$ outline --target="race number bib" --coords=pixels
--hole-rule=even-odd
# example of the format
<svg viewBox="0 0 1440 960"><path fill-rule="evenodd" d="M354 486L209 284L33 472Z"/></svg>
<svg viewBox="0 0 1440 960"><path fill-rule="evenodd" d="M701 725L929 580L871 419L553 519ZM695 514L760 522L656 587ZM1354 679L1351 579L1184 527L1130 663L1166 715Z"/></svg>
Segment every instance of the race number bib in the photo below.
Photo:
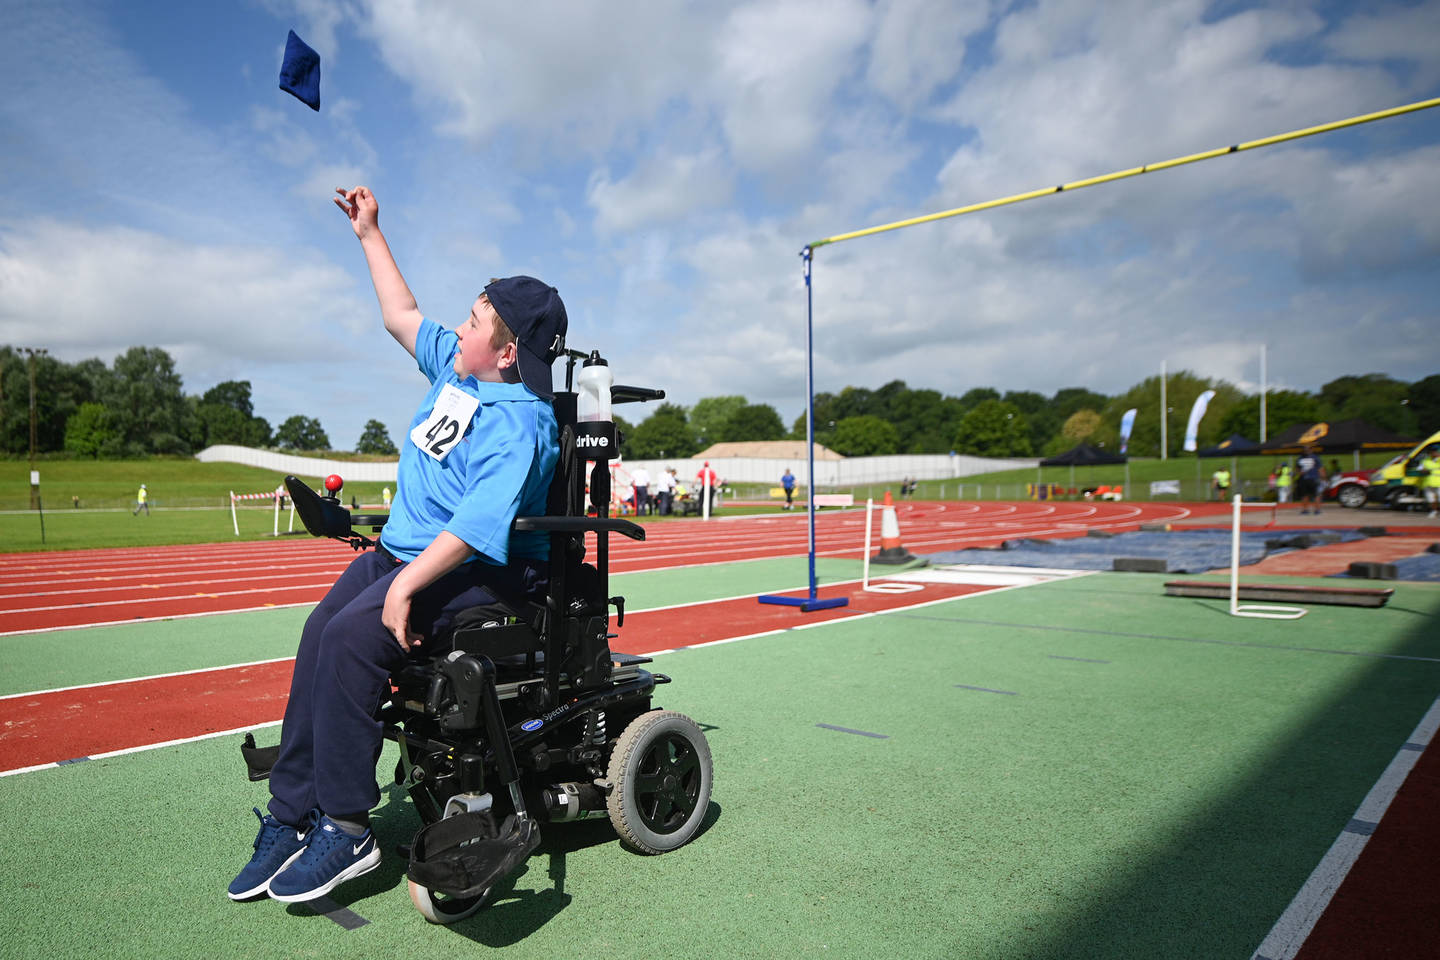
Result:
<svg viewBox="0 0 1440 960"><path fill-rule="evenodd" d="M442 389L429 416L410 431L410 440L422 451L437 461L443 461L463 436L479 404L479 399L466 393L447 383Z"/></svg>

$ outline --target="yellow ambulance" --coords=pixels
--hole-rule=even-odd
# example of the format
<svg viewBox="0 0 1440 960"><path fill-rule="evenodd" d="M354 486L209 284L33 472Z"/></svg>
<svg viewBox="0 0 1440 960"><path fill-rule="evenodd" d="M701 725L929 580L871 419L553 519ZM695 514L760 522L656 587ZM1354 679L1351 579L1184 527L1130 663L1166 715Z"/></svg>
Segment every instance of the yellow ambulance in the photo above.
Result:
<svg viewBox="0 0 1440 960"><path fill-rule="evenodd" d="M1367 493L1367 502L1380 503L1395 509L1406 509L1424 504L1422 463L1432 446L1440 447L1440 432L1436 432L1407 453L1394 457L1384 465L1371 473Z"/></svg>

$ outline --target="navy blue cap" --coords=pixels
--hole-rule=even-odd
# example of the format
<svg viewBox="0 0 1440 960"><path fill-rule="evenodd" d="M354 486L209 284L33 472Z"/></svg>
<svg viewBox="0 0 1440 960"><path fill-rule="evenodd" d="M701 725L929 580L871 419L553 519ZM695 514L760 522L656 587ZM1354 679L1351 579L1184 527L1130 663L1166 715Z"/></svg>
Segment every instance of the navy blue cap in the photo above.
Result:
<svg viewBox="0 0 1440 960"><path fill-rule="evenodd" d="M288 36L279 78L279 87L297 98L318 112L320 108L319 86L320 80L320 59L318 53L310 47L291 30Z"/></svg>
<svg viewBox="0 0 1440 960"><path fill-rule="evenodd" d="M568 321L564 305L556 289L533 277L517 276L492 281L483 290L492 307L515 335L517 342L517 363L522 382L535 394L545 399L553 397L551 368L556 358L564 353Z"/></svg>

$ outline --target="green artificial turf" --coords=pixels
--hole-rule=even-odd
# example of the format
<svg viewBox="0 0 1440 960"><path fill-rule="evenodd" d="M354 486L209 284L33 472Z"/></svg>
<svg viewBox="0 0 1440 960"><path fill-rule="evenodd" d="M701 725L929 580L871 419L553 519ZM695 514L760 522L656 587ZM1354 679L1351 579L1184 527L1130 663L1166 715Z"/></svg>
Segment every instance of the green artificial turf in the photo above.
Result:
<svg viewBox="0 0 1440 960"><path fill-rule="evenodd" d="M1106 573L837 623L805 625L767 637L664 654L655 665L676 681L657 690L656 705L685 712L703 724L715 757L715 790L707 828L691 845L657 858L624 851L605 822L545 826L546 843L491 908L452 928L430 927L408 904L399 858L337 892L334 900L369 923L351 931L302 907L228 903L222 889L248 856L263 786L246 782L232 736L0 779L0 816L8 827L0 868L12 880L0 908L0 940L14 956L39 956L452 957L500 947L506 956L1070 958L1249 957L1440 690L1440 589L1401 583L1387 608L1315 608L1300 622L1235 621L1207 602L1163 597L1158 577ZM417 826L404 798L391 791L374 820L387 851Z"/></svg>

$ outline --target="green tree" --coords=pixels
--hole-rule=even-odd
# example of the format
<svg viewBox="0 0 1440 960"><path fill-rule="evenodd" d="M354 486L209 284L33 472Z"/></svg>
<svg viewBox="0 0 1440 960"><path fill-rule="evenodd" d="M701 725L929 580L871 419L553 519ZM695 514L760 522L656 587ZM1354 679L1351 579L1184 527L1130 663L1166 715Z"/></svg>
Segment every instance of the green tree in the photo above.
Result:
<svg viewBox="0 0 1440 960"><path fill-rule="evenodd" d="M1320 397L1326 420L1362 419L1375 426L1406 436L1415 436L1419 428L1417 419L1409 404L1410 396L1410 385L1380 372L1360 376L1344 376L1323 385L1320 390Z"/></svg>
<svg viewBox="0 0 1440 960"><path fill-rule="evenodd" d="M186 406L181 379L169 354L161 348L132 347L114 360L113 374L103 401L109 409L113 426L123 442L125 455L188 452L188 444L183 438L186 433Z"/></svg>
<svg viewBox="0 0 1440 960"><path fill-rule="evenodd" d="M941 396L940 391L926 389L912 390L907 389L893 397L888 406L887 420L896 428L901 452L920 454L942 454L950 451L950 444L962 415L958 399Z"/></svg>
<svg viewBox="0 0 1440 960"><path fill-rule="evenodd" d="M1104 395L1079 386L1059 389L1051 399L1050 405L1058 423L1062 423L1078 410L1083 409L1104 410L1110 398Z"/></svg>
<svg viewBox="0 0 1440 960"><path fill-rule="evenodd" d="M305 451L330 449L330 441L318 420L300 415L295 415L285 420L275 432L275 443L283 449L293 449Z"/></svg>
<svg viewBox="0 0 1440 960"><path fill-rule="evenodd" d="M969 411L961 421L954 440L954 448L958 453L987 457L1022 457L1031 455L1029 428L1024 415L1016 406L998 399L988 399L982 401Z"/></svg>
<svg viewBox="0 0 1440 960"><path fill-rule="evenodd" d="M686 458L698 451L698 443L688 423L685 411L682 407L671 403L662 403L644 421L634 428L629 444L633 457L639 459Z"/></svg>
<svg viewBox="0 0 1440 960"><path fill-rule="evenodd" d="M785 429L778 412L768 404L746 404L735 411L725 425L724 434L728 439L738 441L764 441L785 439Z"/></svg>
<svg viewBox="0 0 1440 960"><path fill-rule="evenodd" d="M115 447L118 436L111 427L109 415L105 405L93 402L85 402L66 422L65 450L76 456L98 458L104 451Z"/></svg>
<svg viewBox="0 0 1440 960"><path fill-rule="evenodd" d="M1002 399L999 391L991 387L977 387L969 390L959 398L960 405L967 414L981 403L988 401L998 401Z"/></svg>
<svg viewBox="0 0 1440 960"><path fill-rule="evenodd" d="M890 423L874 415L861 415L843 418L837 424L830 438L829 448L845 456L877 456L897 453L899 448L898 434Z"/></svg>
<svg viewBox="0 0 1440 960"><path fill-rule="evenodd" d="M1440 373L1427 377L1412 384L1410 390L1410 407L1416 419L1420 432L1427 435L1440 429Z"/></svg>
<svg viewBox="0 0 1440 960"><path fill-rule="evenodd" d="M619 451L622 458L629 459L634 457L630 444L633 427L628 421L618 415L612 414L612 421L614 422L617 433L619 445Z"/></svg>
<svg viewBox="0 0 1440 960"><path fill-rule="evenodd" d="M1084 442L1088 442L1100 429L1102 422L1101 414L1093 410L1083 409L1077 411L1067 418L1061 429L1060 434L1068 448Z"/></svg>
<svg viewBox="0 0 1440 960"><path fill-rule="evenodd" d="M356 451L362 454L392 456L397 455L398 451L388 433L386 426L376 419L369 419L365 425L356 446Z"/></svg>
<svg viewBox="0 0 1440 960"><path fill-rule="evenodd" d="M248 418L253 416L252 389L249 380L243 381L225 381L214 386L202 396L201 402L205 404L215 404L236 410Z"/></svg>
<svg viewBox="0 0 1440 960"><path fill-rule="evenodd" d="M1062 421L1052 410L1052 402L1040 393L1032 391L1007 391L1001 399L1016 406L1025 416L1030 430L1030 438L1032 451L1042 450L1053 435L1059 431Z"/></svg>
<svg viewBox="0 0 1440 960"><path fill-rule="evenodd" d="M732 436L728 433L729 423L732 417L747 404L745 397L736 395L702 398L688 412L687 417L689 428L700 440L702 446L746 438Z"/></svg>
<svg viewBox="0 0 1440 960"><path fill-rule="evenodd" d="M1315 396L1303 392L1283 390L1268 392L1266 396L1266 439L1272 438L1295 424L1309 424L1322 419L1320 402ZM1260 398L1258 394L1243 399L1227 410L1219 420L1217 432L1220 441L1236 433L1253 440L1260 441Z"/></svg>
<svg viewBox="0 0 1440 960"><path fill-rule="evenodd" d="M64 450L66 423L83 403L100 401L90 374L95 366L104 369L103 363L94 359L73 366L48 354L34 356L36 448L38 453ZM11 348L0 348L0 450L15 453L28 452L30 444L30 358Z"/></svg>
<svg viewBox="0 0 1440 960"><path fill-rule="evenodd" d="M1220 424L1229 409L1244 401L1244 394L1231 384L1200 377L1189 371L1179 371L1166 376L1166 395L1168 410L1166 437L1169 457L1183 452L1185 430L1193 404L1200 394L1209 389L1217 391L1197 429L1197 445L1202 448L1216 443L1228 435L1220 433ZM1103 425L1092 438L1091 443L1104 443L1107 448L1118 449L1119 421L1124 411L1133 407L1138 411L1128 450L1131 457L1159 456L1161 427L1159 410L1160 378L1153 375L1109 401L1103 412Z"/></svg>

